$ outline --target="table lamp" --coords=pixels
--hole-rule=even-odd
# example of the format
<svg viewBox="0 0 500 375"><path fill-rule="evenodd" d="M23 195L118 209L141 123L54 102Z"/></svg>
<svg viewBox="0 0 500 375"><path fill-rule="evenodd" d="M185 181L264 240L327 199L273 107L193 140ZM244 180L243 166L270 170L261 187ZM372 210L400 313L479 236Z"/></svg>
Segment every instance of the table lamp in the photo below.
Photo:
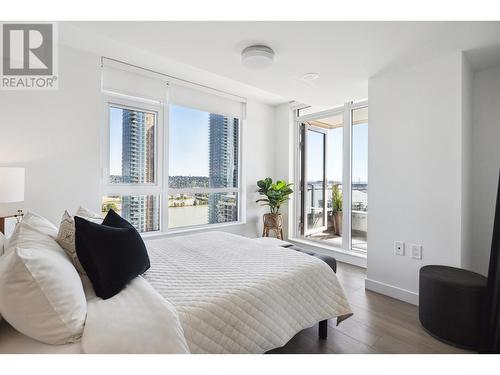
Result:
<svg viewBox="0 0 500 375"><path fill-rule="evenodd" d="M25 168L0 167L0 205L8 203L24 202L24 197ZM22 210L18 210L17 213L9 216L0 217L0 232L5 233L5 218L15 217L19 221L23 215Z"/></svg>

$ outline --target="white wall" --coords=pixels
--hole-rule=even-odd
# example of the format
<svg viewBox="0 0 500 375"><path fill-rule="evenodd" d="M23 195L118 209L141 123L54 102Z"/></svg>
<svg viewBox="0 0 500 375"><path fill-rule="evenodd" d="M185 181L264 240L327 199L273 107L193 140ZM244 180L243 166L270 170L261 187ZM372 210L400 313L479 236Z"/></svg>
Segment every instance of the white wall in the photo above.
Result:
<svg viewBox="0 0 500 375"><path fill-rule="evenodd" d="M274 128L274 162L275 168L274 179L279 179L294 182L294 130L293 128L294 124L293 113L288 102L283 104L275 107ZM294 193L286 206L282 207L281 211L283 216L284 226L284 237L287 238L289 234L293 233L293 221L289 219L294 216L293 203L293 197L296 193ZM292 189L297 192L299 188L298 186L293 186Z"/></svg>
<svg viewBox="0 0 500 375"><path fill-rule="evenodd" d="M462 147L462 165L461 169L462 175L461 181L462 185L461 202L461 267L470 270L473 268L473 260L474 256L472 240L472 222L471 218L472 212L472 207L471 190L472 186L471 175L472 153L472 92L473 72L469 63L465 56L466 55L462 55L462 67L461 86L462 104L461 121L462 127L461 131Z"/></svg>
<svg viewBox="0 0 500 375"><path fill-rule="evenodd" d="M462 76L462 54L453 54L391 73L373 77L369 82L370 117L369 136L369 192L370 206L368 223L369 237L367 288L382 292L417 304L419 268L426 264L443 264L460 267L461 261L462 138L461 80ZM423 260L415 260L408 255L411 243L423 245ZM406 242L406 256L394 256L393 245L397 239Z"/></svg>
<svg viewBox="0 0 500 375"><path fill-rule="evenodd" d="M500 160L500 67L494 68L475 73L472 88L472 117L473 121L472 142L472 160L471 177L472 185L471 192L472 208L471 213L473 254L471 266L473 270L486 275L488 268L492 234Z"/></svg>
<svg viewBox="0 0 500 375"><path fill-rule="evenodd" d="M80 204L98 211L100 203L100 127L105 125L104 101L100 91L100 57L95 54L61 46L59 50L59 91L0 91L0 111L2 118L0 125L0 165L21 166L26 167L26 188L24 208L38 212L58 224L65 208L74 211ZM246 172L244 189L247 193L247 224L229 227L227 231L255 237L260 231L262 214L266 210L256 205L256 180L274 173L272 137L267 136L274 120L274 107L250 99L247 108L247 120L244 124L243 157ZM2 207L5 214L18 206Z"/></svg>
<svg viewBox="0 0 500 375"><path fill-rule="evenodd" d="M244 123L244 130L243 161L245 165L244 179L247 196L247 204L246 208L247 224L241 227L227 229L235 233L245 235L251 237L262 236L262 215L268 211L268 208L260 206L256 201L259 197L256 184L258 180L274 175L274 138L268 134L272 131L274 120L274 107L254 101L248 101L247 106L247 119Z"/></svg>
<svg viewBox="0 0 500 375"><path fill-rule="evenodd" d="M97 210L99 206L99 178L100 174L99 129L104 119L103 101L99 91L100 85L99 60L97 56L66 48L60 48L59 91L0 91L0 111L3 117L0 126L0 163L6 165L18 165L26 168L25 208L39 212L55 222L59 221L64 209L76 210L79 204Z"/></svg>

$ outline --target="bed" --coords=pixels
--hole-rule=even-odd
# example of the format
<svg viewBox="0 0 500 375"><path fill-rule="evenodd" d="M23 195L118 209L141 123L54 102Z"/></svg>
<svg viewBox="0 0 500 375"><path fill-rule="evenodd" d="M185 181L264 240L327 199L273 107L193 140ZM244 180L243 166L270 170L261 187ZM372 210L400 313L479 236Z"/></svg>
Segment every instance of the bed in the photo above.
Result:
<svg viewBox="0 0 500 375"><path fill-rule="evenodd" d="M142 276L141 287L152 287L154 294L170 303L175 307L190 353L263 353L284 345L298 332L328 319L336 319L338 323L352 315L352 311L334 272L325 262L311 256L271 244L260 243L247 238L223 232L210 232L191 235L146 241L152 267ZM139 291L132 295L134 285L130 285L115 297L122 298L121 305L111 298L106 304L89 294L88 299L89 306L96 301L105 306L114 305L114 310L91 314L92 309L88 309L87 320L82 341L83 345L55 346L53 352L86 353L108 352L95 343L104 338L117 336L121 342L127 337L131 338L139 332L145 342L162 331L152 328L155 317L144 319L141 312L150 310L147 301L142 305L132 306L143 293ZM0 328L0 352L51 353L50 345L36 346L36 341L24 339L3 322ZM105 321L118 320L121 313L125 322L113 331ZM135 331L127 332L128 327L134 327ZM146 319L148 326L141 327ZM160 321L157 326L166 324Z"/></svg>
<svg viewBox="0 0 500 375"><path fill-rule="evenodd" d="M150 241L148 245L152 267L144 276L162 296L172 302L178 312L187 342L192 353L263 353L274 348L282 346L301 330L327 319L343 320L352 314L349 304L335 274L326 263L308 255L274 245L258 244L247 238L222 232L211 232L188 236Z"/></svg>

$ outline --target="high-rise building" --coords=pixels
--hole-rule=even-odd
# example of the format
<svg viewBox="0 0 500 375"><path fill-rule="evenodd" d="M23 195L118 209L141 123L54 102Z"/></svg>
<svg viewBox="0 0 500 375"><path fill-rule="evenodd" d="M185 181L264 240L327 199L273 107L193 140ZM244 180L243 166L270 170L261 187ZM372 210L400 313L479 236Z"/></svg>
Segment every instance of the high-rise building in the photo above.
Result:
<svg viewBox="0 0 500 375"><path fill-rule="evenodd" d="M209 114L209 188L238 187L238 159L239 119L216 114ZM209 197L209 223L214 223L236 221L238 217L236 199L236 197L227 193L212 193Z"/></svg>
<svg viewBox="0 0 500 375"><path fill-rule="evenodd" d="M131 183L135 184L154 183L154 133L155 117L153 113L123 109L122 112L122 175L123 183Z"/></svg>
<svg viewBox="0 0 500 375"><path fill-rule="evenodd" d="M218 223L223 222L227 222L236 221L238 217L237 206L237 199L235 195L225 193L217 194L216 209L216 213L217 217L216 218ZM211 205L208 209L210 210Z"/></svg>
<svg viewBox="0 0 500 375"><path fill-rule="evenodd" d="M155 162L154 158L155 136L155 115L152 113L123 109L122 118L122 182L136 184L155 183ZM159 198L147 195L136 195L134 196L123 196L122 201L122 216L128 220L139 232L151 231L159 229Z"/></svg>

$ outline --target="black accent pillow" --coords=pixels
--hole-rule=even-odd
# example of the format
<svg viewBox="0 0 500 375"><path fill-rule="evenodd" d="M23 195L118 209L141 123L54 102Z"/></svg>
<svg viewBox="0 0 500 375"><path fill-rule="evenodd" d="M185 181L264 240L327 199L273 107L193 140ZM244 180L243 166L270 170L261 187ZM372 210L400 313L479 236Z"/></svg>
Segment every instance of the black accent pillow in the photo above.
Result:
<svg viewBox="0 0 500 375"><path fill-rule="evenodd" d="M130 281L150 268L150 262L145 245L139 233L129 222L122 218L111 209L101 225L75 216L75 245L78 258L92 283L97 296L103 299L107 299L119 293Z"/></svg>

